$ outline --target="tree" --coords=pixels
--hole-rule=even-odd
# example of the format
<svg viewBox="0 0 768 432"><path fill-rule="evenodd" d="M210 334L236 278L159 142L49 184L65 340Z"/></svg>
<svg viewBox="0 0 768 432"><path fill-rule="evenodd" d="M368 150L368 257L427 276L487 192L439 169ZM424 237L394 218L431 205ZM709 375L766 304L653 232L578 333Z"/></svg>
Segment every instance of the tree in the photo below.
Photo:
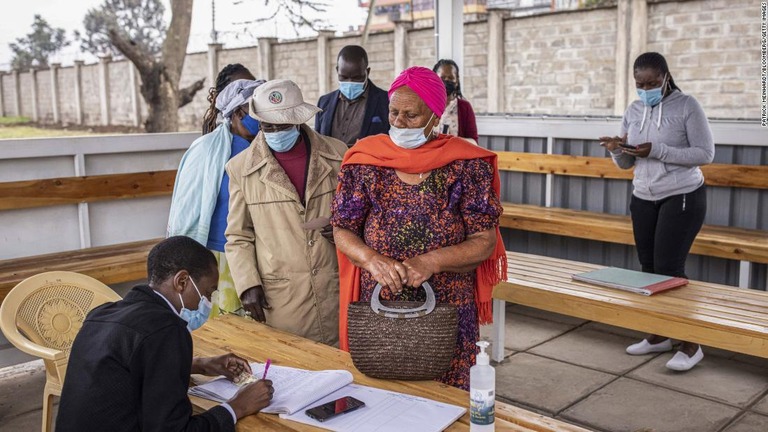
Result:
<svg viewBox="0 0 768 432"><path fill-rule="evenodd" d="M18 38L15 43L10 43L9 46L14 54L12 61L12 67L15 69L24 70L34 67L47 68L49 58L54 54L70 43L66 39L64 28L52 28L45 19L36 14L32 26L32 32L28 34L23 38Z"/></svg>
<svg viewBox="0 0 768 432"><path fill-rule="evenodd" d="M309 28L316 31L322 30L327 27L327 21L323 19L309 19L305 9L318 13L323 13L327 11L328 4L326 0L263 0L263 5L265 9L272 12L268 16L251 20L244 21L236 24L249 24L270 22L280 16L284 16L289 20L296 35L300 35L300 29ZM233 5L241 4L246 0L234 0Z"/></svg>
<svg viewBox="0 0 768 432"><path fill-rule="evenodd" d="M204 78L183 89L178 88L189 39L193 0L170 0L171 10L171 20L167 28L162 18L164 9L159 0L106 0L98 9L90 9L84 20L86 34L80 37L82 47L96 55L103 55L115 50L134 64L141 78L141 93L150 110L144 128L148 132L169 132L178 130L178 108L190 102L197 91L203 88Z"/></svg>

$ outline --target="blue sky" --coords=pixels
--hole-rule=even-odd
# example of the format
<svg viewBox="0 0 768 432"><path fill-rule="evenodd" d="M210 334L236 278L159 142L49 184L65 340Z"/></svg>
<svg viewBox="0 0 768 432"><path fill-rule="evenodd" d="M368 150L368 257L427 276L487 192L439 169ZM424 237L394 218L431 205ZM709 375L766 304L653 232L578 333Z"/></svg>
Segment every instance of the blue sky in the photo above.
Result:
<svg viewBox="0 0 768 432"><path fill-rule="evenodd" d="M3 10L3 24L0 30L0 70L9 70L12 57L8 44L29 33L34 15L39 14L53 26L64 28L69 39L72 39L72 32L77 29L82 30L82 20L88 10L101 4L104 0L23 0ZM253 25L245 25L239 23L270 15L265 9L263 0L214 0L216 8L216 26L226 47L253 45L257 36L277 36L283 38L296 37L286 20L278 20L269 24ZM365 19L365 11L359 8L357 0L327 0L329 8L322 18L326 19L331 27L338 31L346 31L348 27L363 24ZM210 40L211 24L211 0L195 0L194 4L192 26L188 52L203 51ZM89 61L96 61L91 56L79 53L78 44L74 43L53 59L67 65L78 59ZM168 0L163 0L169 10Z"/></svg>

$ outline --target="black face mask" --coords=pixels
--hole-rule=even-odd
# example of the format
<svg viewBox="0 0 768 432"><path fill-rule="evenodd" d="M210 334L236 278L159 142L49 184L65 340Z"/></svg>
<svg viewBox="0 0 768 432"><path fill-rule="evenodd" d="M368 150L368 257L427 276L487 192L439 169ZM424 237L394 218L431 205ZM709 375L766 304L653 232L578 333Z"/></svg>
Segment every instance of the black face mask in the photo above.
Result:
<svg viewBox="0 0 768 432"><path fill-rule="evenodd" d="M451 81L442 80L445 86L447 95L450 96L456 93L457 89L457 84Z"/></svg>

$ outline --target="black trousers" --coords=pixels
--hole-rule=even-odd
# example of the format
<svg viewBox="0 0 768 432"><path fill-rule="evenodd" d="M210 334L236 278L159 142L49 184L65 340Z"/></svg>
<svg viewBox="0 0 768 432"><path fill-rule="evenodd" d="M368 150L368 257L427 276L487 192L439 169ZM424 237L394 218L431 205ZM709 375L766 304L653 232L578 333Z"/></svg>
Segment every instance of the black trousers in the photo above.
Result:
<svg viewBox="0 0 768 432"><path fill-rule="evenodd" d="M688 278L685 274L685 263L692 244L702 226L706 212L706 190L704 185L691 193L676 195L657 201L648 201L632 196L630 205L630 209L634 235L638 256L643 272L653 273L662 275Z"/></svg>

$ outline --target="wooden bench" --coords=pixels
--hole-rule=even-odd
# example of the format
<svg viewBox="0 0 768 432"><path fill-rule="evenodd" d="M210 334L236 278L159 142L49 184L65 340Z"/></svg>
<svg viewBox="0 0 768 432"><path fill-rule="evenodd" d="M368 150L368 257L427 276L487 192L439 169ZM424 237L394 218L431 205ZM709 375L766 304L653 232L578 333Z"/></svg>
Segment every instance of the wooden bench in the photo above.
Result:
<svg viewBox="0 0 768 432"><path fill-rule="evenodd" d="M634 244L630 216L522 204L504 203L504 212L499 223L502 227L526 231L630 245ZM632 180L632 171L618 169L610 158L510 152L496 152L499 156L499 170L506 171L542 174L550 176L570 176L594 178ZM768 263L768 231L711 225L704 225L693 245L691 253L746 262ZM762 190L768 189L768 166L717 164L712 164L701 167L708 186L748 188Z"/></svg>
<svg viewBox="0 0 768 432"><path fill-rule="evenodd" d="M768 358L768 293L731 287L710 283L692 281L686 286L648 297L611 288L606 288L572 280L571 275L604 267L597 265L508 251L508 278L494 288L494 322L492 358L500 362L504 357L505 301L611 325L698 343L704 345L760 357Z"/></svg>
<svg viewBox="0 0 768 432"><path fill-rule="evenodd" d="M59 205L64 205L172 195L176 170L46 179L0 183L0 211ZM0 260L0 303L15 285L27 277L44 271L63 270L78 272L91 276L107 284L126 282L146 278L146 261L149 250L161 239L156 238L141 241L12 259Z"/></svg>

